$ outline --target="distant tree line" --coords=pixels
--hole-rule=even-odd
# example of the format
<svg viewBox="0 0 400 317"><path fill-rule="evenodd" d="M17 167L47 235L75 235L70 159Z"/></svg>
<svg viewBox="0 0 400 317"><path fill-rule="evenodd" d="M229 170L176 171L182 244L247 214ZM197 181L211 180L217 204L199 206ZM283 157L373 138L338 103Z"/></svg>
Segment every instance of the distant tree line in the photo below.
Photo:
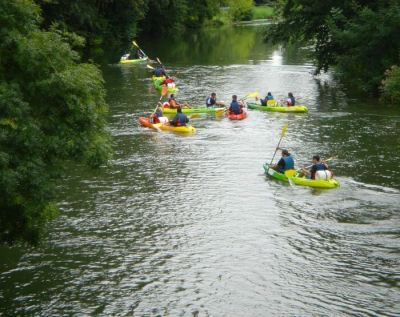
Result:
<svg viewBox="0 0 400 317"><path fill-rule="evenodd" d="M351 1L333 0L328 1L312 0L285 0L280 2L279 8L281 16L281 20L270 28L267 34L267 39L277 42L302 41L308 41L315 46L316 73L334 67L338 75L344 80L352 82L370 94L381 94L385 100L395 103L400 103L398 89L400 85L400 34L399 30L400 22L400 3L396 0L355 0Z"/></svg>

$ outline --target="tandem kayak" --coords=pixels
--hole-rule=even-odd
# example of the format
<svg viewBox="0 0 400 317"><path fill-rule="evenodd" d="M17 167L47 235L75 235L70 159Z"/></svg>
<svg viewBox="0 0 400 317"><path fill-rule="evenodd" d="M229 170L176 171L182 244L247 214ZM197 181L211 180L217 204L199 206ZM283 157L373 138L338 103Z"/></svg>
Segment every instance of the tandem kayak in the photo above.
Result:
<svg viewBox="0 0 400 317"><path fill-rule="evenodd" d="M165 80L167 78L164 76L159 76L161 77L153 76L152 77L153 84L155 88L155 89L161 92L163 88L163 85L162 87L161 82ZM174 93L178 91L178 89L175 85L174 87L168 87L168 93Z"/></svg>
<svg viewBox="0 0 400 317"><path fill-rule="evenodd" d="M230 120L242 120L246 118L247 116L247 112L243 110L243 112L239 114L236 114L227 112L227 115Z"/></svg>
<svg viewBox="0 0 400 317"><path fill-rule="evenodd" d="M139 117L139 124L145 127L147 127L155 130L159 130L170 131L178 133L195 133L196 129L192 126L189 125L185 126L174 126L170 125L167 123L160 123L154 124L150 123L149 118L143 117Z"/></svg>
<svg viewBox="0 0 400 317"><path fill-rule="evenodd" d="M122 59L118 62L121 64L138 64L145 63L149 62L149 60L146 56L146 58L136 59L130 59L122 60Z"/></svg>
<svg viewBox="0 0 400 317"><path fill-rule="evenodd" d="M295 176L291 177L287 177L285 174L277 172L277 171L271 168L270 168L268 163L265 163L263 166L266 175L281 181L288 182L298 185L305 186L307 186L317 188L335 188L340 186L339 182L335 179L332 178L327 180L321 179L312 180L305 177L299 177Z"/></svg>
<svg viewBox="0 0 400 317"><path fill-rule="evenodd" d="M308 108L307 107L303 105L289 106L263 106L259 104L253 103L247 103L247 107L250 109L255 109L265 111L277 112L294 113L303 113L308 112Z"/></svg>
<svg viewBox="0 0 400 317"><path fill-rule="evenodd" d="M223 107L219 108L205 107L197 107L187 108L183 107L182 110L183 113L187 114L200 113L223 114L225 110L225 108ZM166 114L176 114L176 109L168 108L163 108L163 113Z"/></svg>

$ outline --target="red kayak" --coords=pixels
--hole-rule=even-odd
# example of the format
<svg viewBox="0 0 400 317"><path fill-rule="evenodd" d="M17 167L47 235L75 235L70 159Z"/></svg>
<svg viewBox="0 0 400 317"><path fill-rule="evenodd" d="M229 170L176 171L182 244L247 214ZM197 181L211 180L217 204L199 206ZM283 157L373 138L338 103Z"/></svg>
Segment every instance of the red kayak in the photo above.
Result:
<svg viewBox="0 0 400 317"><path fill-rule="evenodd" d="M243 110L243 112L239 114L229 113L228 114L229 119L232 120L242 120L246 118L247 116L247 112Z"/></svg>

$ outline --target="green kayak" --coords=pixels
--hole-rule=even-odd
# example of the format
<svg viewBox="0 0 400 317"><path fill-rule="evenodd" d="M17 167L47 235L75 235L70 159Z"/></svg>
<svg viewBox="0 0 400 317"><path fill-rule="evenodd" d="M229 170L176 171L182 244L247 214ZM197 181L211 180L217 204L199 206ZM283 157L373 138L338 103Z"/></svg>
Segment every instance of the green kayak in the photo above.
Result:
<svg viewBox="0 0 400 317"><path fill-rule="evenodd" d="M296 175L292 177L287 177L285 174L277 172L277 171L269 167L269 163L265 163L263 166L266 175L281 181L288 182L292 183L297 185L306 186L317 188L335 188L340 186L339 182L335 179L331 178L326 180L322 179L315 179L315 180L304 177L297 177Z"/></svg>
<svg viewBox="0 0 400 317"><path fill-rule="evenodd" d="M274 112L296 113L301 113L308 112L308 108L307 107L303 105L289 106L263 106L259 104L253 103L247 103L247 107L250 109L254 109L258 110Z"/></svg>
<svg viewBox="0 0 400 317"><path fill-rule="evenodd" d="M150 60L146 57L147 58L135 59L122 59L118 62L121 64L135 64L148 63L149 61Z"/></svg>

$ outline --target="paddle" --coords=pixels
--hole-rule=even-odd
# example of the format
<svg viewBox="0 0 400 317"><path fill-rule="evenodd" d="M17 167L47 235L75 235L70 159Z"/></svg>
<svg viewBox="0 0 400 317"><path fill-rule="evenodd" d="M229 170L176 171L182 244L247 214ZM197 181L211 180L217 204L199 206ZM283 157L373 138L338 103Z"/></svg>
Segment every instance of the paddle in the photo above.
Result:
<svg viewBox="0 0 400 317"><path fill-rule="evenodd" d="M159 107L159 103L160 103L163 97L163 95L161 95L153 112L151 113L150 117L150 119L152 115L156 113L154 112L156 112L158 107ZM159 133L161 130L157 125L156 127L154 123L153 125L154 127Z"/></svg>
<svg viewBox="0 0 400 317"><path fill-rule="evenodd" d="M155 68L148 64L145 66L149 69L154 70Z"/></svg>
<svg viewBox="0 0 400 317"><path fill-rule="evenodd" d="M144 58L149 58L146 56L148 55L144 53L144 52L135 41L132 41L132 43L136 48L137 46L137 48L144 56Z"/></svg>
<svg viewBox="0 0 400 317"><path fill-rule="evenodd" d="M267 173L269 169L272 164L272 163L277 152L279 148L279 146L282 140L286 133L286 131L288 128L288 123L286 123L282 128L281 132L281 136L275 151L270 163L268 166L268 168Z"/></svg>

